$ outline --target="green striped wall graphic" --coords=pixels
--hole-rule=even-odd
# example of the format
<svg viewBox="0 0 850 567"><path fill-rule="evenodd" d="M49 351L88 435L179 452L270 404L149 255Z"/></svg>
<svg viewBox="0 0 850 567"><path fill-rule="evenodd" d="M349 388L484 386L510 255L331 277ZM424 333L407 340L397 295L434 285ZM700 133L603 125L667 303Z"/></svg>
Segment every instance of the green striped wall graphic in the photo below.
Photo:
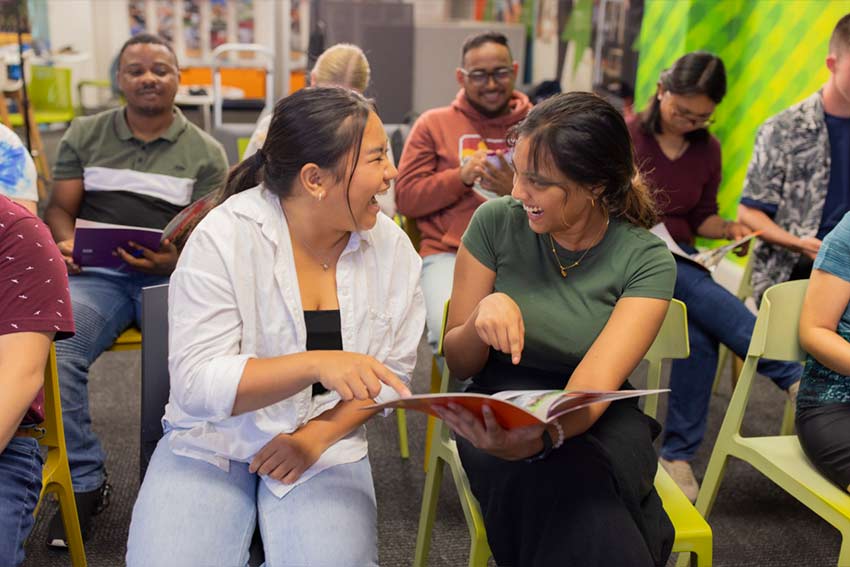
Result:
<svg viewBox="0 0 850 567"><path fill-rule="evenodd" d="M723 146L723 178L719 198L721 216L734 219L758 127L764 120L816 91L828 78L825 60L829 37L836 22L850 11L850 0L646 0L639 42L639 63L636 90L636 108L642 108L654 93L659 74L680 56L690 51L707 50L718 54L726 64L728 87L726 98L716 111L717 123L711 128Z"/></svg>

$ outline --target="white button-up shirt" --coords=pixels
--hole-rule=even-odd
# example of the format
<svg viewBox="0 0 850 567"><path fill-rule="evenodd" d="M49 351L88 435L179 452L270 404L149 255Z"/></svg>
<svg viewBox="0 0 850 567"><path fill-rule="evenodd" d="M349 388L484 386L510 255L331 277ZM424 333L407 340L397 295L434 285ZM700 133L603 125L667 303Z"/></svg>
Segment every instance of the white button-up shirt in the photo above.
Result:
<svg viewBox="0 0 850 567"><path fill-rule="evenodd" d="M289 232L279 199L260 185L232 197L215 209L194 229L169 283L169 363L171 390L163 421L173 453L203 460L227 470L230 460L249 462L258 451L279 433L292 433L313 418L335 406L341 400L334 391L313 398L310 387L265 408L236 416L231 415L238 387L247 359L276 357L305 351L307 335ZM337 263L336 279L344 350L372 355L409 384L424 327L425 309L419 282L421 261L404 232L384 215L379 215L374 229L352 234ZM328 467L363 459L367 451L365 428L361 426L333 445L291 486L267 477L263 481L279 497ZM376 401L387 401L399 396L385 384Z"/></svg>

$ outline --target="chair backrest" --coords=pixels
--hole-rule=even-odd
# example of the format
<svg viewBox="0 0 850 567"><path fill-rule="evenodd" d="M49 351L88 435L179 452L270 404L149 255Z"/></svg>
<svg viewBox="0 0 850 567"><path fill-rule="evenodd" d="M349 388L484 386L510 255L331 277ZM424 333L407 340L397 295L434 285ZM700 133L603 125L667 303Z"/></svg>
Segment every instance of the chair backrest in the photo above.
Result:
<svg viewBox="0 0 850 567"><path fill-rule="evenodd" d="M804 361L806 355L799 343L798 326L802 306L809 280L796 280L772 286L763 295L747 356L752 357L760 357L783 361Z"/></svg>
<svg viewBox="0 0 850 567"><path fill-rule="evenodd" d="M71 69L67 68L33 65L31 69L31 77L28 87L28 93L34 111L66 111L73 110L71 78Z"/></svg>
<svg viewBox="0 0 850 567"><path fill-rule="evenodd" d="M142 338L141 409L140 448L140 480L143 479L148 464L155 448L163 433L161 421L169 395L170 387L168 365L168 284L142 288L142 318L141 322Z"/></svg>
<svg viewBox="0 0 850 567"><path fill-rule="evenodd" d="M60 448L60 440L64 440L64 429L59 389L58 374L55 351L55 346L51 343L48 359L45 366L44 381L44 419L41 425L45 432L39 439L39 444L50 449Z"/></svg>
<svg viewBox="0 0 850 567"><path fill-rule="evenodd" d="M660 387L662 363L666 359L683 359L689 357L689 337L687 327L687 309L684 303L676 299L671 299L664 321L654 341L645 355L644 360L648 361L647 384L647 389L656 389ZM652 395L645 398L644 412L651 417L655 417L657 413L658 395Z"/></svg>

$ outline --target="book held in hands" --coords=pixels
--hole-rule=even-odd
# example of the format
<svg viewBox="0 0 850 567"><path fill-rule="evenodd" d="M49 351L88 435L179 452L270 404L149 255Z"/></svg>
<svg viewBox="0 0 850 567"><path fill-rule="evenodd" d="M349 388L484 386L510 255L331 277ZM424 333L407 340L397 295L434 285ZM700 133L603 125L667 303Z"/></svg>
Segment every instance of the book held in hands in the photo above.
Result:
<svg viewBox="0 0 850 567"><path fill-rule="evenodd" d="M94 267L120 269L127 266L126 262L117 254L116 249L122 248L132 255L136 251L127 244L131 241L154 251L159 251L162 231L155 229L132 226L104 223L82 219L77 219L75 224L74 245L72 256L75 263L82 267Z"/></svg>
<svg viewBox="0 0 850 567"><path fill-rule="evenodd" d="M489 406L501 427L508 429L548 423L561 416L593 404L662 393L669 389L636 390L632 389L617 390L513 390L499 392L491 396L471 393L444 393L416 395L366 407L362 409L403 408L422 412L438 417L433 407L445 407L451 403L462 407L475 414L483 421L482 410L484 405Z"/></svg>

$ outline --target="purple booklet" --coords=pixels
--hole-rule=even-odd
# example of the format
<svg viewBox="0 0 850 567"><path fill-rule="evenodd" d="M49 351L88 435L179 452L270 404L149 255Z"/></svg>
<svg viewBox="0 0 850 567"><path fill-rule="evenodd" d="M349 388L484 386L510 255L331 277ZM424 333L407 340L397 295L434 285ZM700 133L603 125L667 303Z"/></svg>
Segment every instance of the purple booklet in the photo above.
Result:
<svg viewBox="0 0 850 567"><path fill-rule="evenodd" d="M155 251L159 250L162 231L148 228L103 223L81 219L77 219L75 227L74 246L72 256L75 263L82 267L95 267L117 269L128 267L115 250L120 247L135 256L138 252L128 246L130 241Z"/></svg>

